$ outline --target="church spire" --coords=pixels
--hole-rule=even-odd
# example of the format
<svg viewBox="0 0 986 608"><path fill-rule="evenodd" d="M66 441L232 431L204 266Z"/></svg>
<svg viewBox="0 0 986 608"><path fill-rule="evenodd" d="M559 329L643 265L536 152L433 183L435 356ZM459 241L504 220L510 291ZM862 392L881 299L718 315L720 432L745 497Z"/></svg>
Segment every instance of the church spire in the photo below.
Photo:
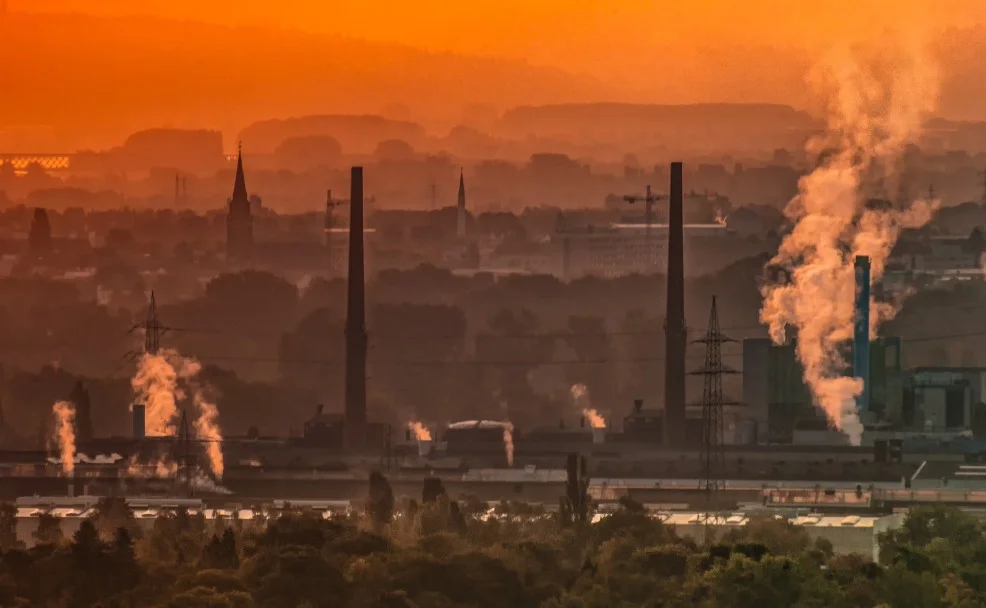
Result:
<svg viewBox="0 0 986 608"><path fill-rule="evenodd" d="M248 201L242 158L242 141L238 145L238 150L237 167L232 198L233 201Z"/></svg>
<svg viewBox="0 0 986 608"><path fill-rule="evenodd" d="M466 200L463 171L460 167L460 179L458 192L457 213L457 226L456 235L458 239L464 239L466 235Z"/></svg>
<svg viewBox="0 0 986 608"><path fill-rule="evenodd" d="M458 191L458 207L463 210L465 210L466 202L464 180L463 170L460 167L460 179Z"/></svg>

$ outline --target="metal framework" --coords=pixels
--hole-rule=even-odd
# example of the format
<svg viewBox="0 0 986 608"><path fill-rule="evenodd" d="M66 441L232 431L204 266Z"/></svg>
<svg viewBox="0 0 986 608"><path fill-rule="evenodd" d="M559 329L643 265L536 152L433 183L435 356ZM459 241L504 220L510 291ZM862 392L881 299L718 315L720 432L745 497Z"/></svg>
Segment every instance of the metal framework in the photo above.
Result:
<svg viewBox="0 0 986 608"><path fill-rule="evenodd" d="M704 384L702 403L702 448L701 459L703 474L699 489L705 493L706 519L709 512L719 507L720 491L724 489L724 439L723 406L737 403L724 401L722 385L722 379L724 374L737 374L736 370L723 365L721 348L724 343L736 341L721 333L717 311L716 299L713 295L708 328L706 335L692 342L706 344L705 364L701 369L693 371L690 375L703 376Z"/></svg>
<svg viewBox="0 0 986 608"><path fill-rule="evenodd" d="M16 172L20 172L28 170L31 165L36 165L46 171L55 171L68 170L71 165L71 155L67 154L35 153L0 153L0 165L10 164Z"/></svg>
<svg viewBox="0 0 986 608"><path fill-rule="evenodd" d="M623 200L630 204L635 204L639 202L643 202L645 206L644 215L645 235L649 237L651 227L655 220L654 213L654 206L657 201L669 199L667 195L661 195L653 194L650 185L646 185L645 196L633 195L624 195Z"/></svg>

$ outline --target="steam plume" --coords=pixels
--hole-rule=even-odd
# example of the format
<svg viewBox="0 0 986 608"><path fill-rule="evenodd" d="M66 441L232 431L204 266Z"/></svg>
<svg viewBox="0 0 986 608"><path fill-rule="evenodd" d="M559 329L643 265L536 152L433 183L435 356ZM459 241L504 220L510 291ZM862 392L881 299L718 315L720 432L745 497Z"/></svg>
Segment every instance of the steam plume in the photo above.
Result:
<svg viewBox="0 0 986 608"><path fill-rule="evenodd" d="M503 423L503 438L506 457L508 467L512 467L514 460L514 449L513 434L514 428L511 422L508 421Z"/></svg>
<svg viewBox="0 0 986 608"><path fill-rule="evenodd" d="M431 441L432 437L429 429L420 422L416 421L407 422L407 427L414 435L416 440L421 441Z"/></svg>
<svg viewBox="0 0 986 608"><path fill-rule="evenodd" d="M934 107L937 94L937 73L928 62L923 47L916 43L866 54L846 52L831 55L823 74L832 91L827 133L809 143L809 152L820 153L817 169L800 180L799 193L784 212L796 225L784 239L772 264L786 270L788 281L768 283L761 289L764 300L759 318L767 325L773 342L784 343L788 325L797 331L797 354L815 401L854 444L859 444L862 428L855 409L855 398L862 390L861 380L841 375L847 366L838 348L852 337L854 289L853 258L861 254L871 259L871 280L879 280L901 229L921 226L929 220L938 202L918 200L906 210L867 207L863 191L891 179L901 152L918 137L923 119ZM897 307L886 303L871 304L870 335L875 337L879 324L895 316Z"/></svg>
<svg viewBox="0 0 986 608"><path fill-rule="evenodd" d="M179 466L172 460L166 457L162 457L151 464L141 464L138 460L136 456L133 456L128 463L127 475L132 477L147 478L153 477L158 478L170 478L175 476Z"/></svg>
<svg viewBox="0 0 986 608"><path fill-rule="evenodd" d="M75 406L71 402L59 401L53 405L53 411L55 418L55 438L58 444L63 472L67 475L72 475L74 471L76 448L76 439L74 426L75 420Z"/></svg>
<svg viewBox="0 0 986 608"><path fill-rule="evenodd" d="M193 422L198 439L206 442L205 447L211 470L217 479L222 479L224 471L224 462L222 450L222 436L218 421L219 416L218 409L205 395L201 389L194 392L194 402L199 412L199 417Z"/></svg>
<svg viewBox="0 0 986 608"><path fill-rule="evenodd" d="M145 404L145 418L146 432L148 436L174 436L177 431L178 408L176 404L186 396L178 384L178 379L185 360L174 351L164 350L157 354L144 353L138 363L138 369L130 382L138 400ZM178 361L178 367L172 364L169 359Z"/></svg>
<svg viewBox="0 0 986 608"><path fill-rule="evenodd" d="M605 429L607 425L605 418L595 409L590 406L589 393L587 385L579 383L571 386L570 392L577 407L581 407L582 414L593 429Z"/></svg>
<svg viewBox="0 0 986 608"><path fill-rule="evenodd" d="M187 397L186 390L179 383L180 379L190 388L192 401L198 412L194 425L197 436L205 442L206 453L213 473L220 479L225 471L221 446L222 438L217 407L207 395L205 388L198 383L196 378L202 367L195 359L182 356L173 350L163 350L158 354L144 353L139 362L137 372L131 382L137 396L145 405L147 435L152 436L173 436L177 433L178 403Z"/></svg>

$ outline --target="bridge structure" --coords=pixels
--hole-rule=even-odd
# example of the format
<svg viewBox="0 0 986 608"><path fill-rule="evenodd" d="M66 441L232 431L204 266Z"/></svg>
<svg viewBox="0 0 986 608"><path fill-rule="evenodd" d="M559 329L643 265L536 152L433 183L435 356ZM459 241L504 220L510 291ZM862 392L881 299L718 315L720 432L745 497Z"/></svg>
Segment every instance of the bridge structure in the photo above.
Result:
<svg viewBox="0 0 986 608"><path fill-rule="evenodd" d="M75 154L65 153L22 153L0 152L0 167L10 164L16 173L25 173L31 165L36 165L47 172L59 172L71 170ZM227 165L234 165L237 159L236 154L227 154L223 156Z"/></svg>
<svg viewBox="0 0 986 608"><path fill-rule="evenodd" d="M65 171L71 168L72 155L63 153L6 153L0 152L0 166L10 164L17 173L24 172L32 165L37 165L47 172Z"/></svg>

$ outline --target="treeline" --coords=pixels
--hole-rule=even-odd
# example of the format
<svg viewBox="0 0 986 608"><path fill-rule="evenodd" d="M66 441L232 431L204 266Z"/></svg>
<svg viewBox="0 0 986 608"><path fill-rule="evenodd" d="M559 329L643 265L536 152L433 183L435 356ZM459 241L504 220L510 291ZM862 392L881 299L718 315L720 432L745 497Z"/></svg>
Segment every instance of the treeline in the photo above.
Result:
<svg viewBox="0 0 986 608"><path fill-rule="evenodd" d="M522 428L578 422L570 391L573 384L585 384L593 407L616 420L628 413L634 398L657 404L663 391L663 316L665 281L660 275L562 282L550 277L459 277L433 267L382 272L368 286L368 315L371 416L397 425L412 419L433 423L481 417L508 418ZM340 410L344 372L345 281L316 279L302 289L273 274L253 271L216 276L196 298L160 305L160 322L170 329L161 343L204 363L203 378L217 390L223 428L234 436L256 426L263 434L285 434L290 428L299 429L322 402L328 411ZM0 358L7 366L2 395L6 445L33 446L43 442L52 402L66 398L79 377L84 379L92 395L94 428L97 435L128 434L129 375L134 367L123 355L141 349L144 311L127 312L83 302L57 282L9 279L0 284ZM904 365L979 365L975 341L986 328L980 314L986 283L974 282L948 292L929 290L906 299L897 319L880 331L904 337ZM686 281L687 323L693 337L704 332L712 295L718 295L721 328L734 339L766 335L757 318L761 298L757 286L765 260L752 258L738 261L721 273ZM737 370L742 367L740 343L725 348L723 362ZM741 375L730 377L724 391L738 400L742 395ZM690 345L688 366L700 367L704 353L701 345ZM689 394L700 394L701 382L688 388Z"/></svg>
<svg viewBox="0 0 986 608"><path fill-rule="evenodd" d="M616 512L593 523L516 504L502 504L490 509L484 502L451 500L439 483L426 484L420 501L396 503L385 478L375 475L365 511L327 518L289 507L247 520L239 518L207 520L201 515L178 510L155 519L151 528L140 527L121 499L104 499L71 538L63 538L56 518L41 515L32 548L26 549L15 539L13 506L0 508L0 605L7 607L58 608L166 607L171 608L426 607L529 608L694 607L738 608L789 607L864 608L972 608L986 604L986 529L973 517L943 506L913 509L900 529L880 536L881 565L859 555L834 555L830 543L812 540L803 528L766 516L702 545L682 537L627 499Z"/></svg>
<svg viewBox="0 0 986 608"><path fill-rule="evenodd" d="M552 424L574 412L569 391L573 383L586 383L595 406L623 416L636 396L653 403L662 389L664 279L659 276L561 282L550 277L516 277L494 281L492 276L463 278L431 266L409 271L383 271L367 286L371 409L375 419L401 424L410 418L436 422L466 418L515 416L518 425ZM321 402L328 410L341 409L344 362L345 281L315 279L303 289L269 272L251 271L220 275L208 283L197 298L170 302L158 292L160 322L168 328L161 345L202 361L205 379L217 389L222 425L229 434L243 434L253 425L266 434L285 434L291 426L297 430ZM143 307L128 312L85 302L61 283L36 279L0 280L0 358L7 366L2 399L7 433L21 445L37 445L53 402L65 398L80 377L91 392L96 435L128 434L129 377L134 366L124 355L142 349ZM723 309L723 327L755 326L756 286L761 260L739 261L730 272L690 281L687 287L697 331L704 331L711 295L718 289L723 302L737 302L737 309Z"/></svg>

